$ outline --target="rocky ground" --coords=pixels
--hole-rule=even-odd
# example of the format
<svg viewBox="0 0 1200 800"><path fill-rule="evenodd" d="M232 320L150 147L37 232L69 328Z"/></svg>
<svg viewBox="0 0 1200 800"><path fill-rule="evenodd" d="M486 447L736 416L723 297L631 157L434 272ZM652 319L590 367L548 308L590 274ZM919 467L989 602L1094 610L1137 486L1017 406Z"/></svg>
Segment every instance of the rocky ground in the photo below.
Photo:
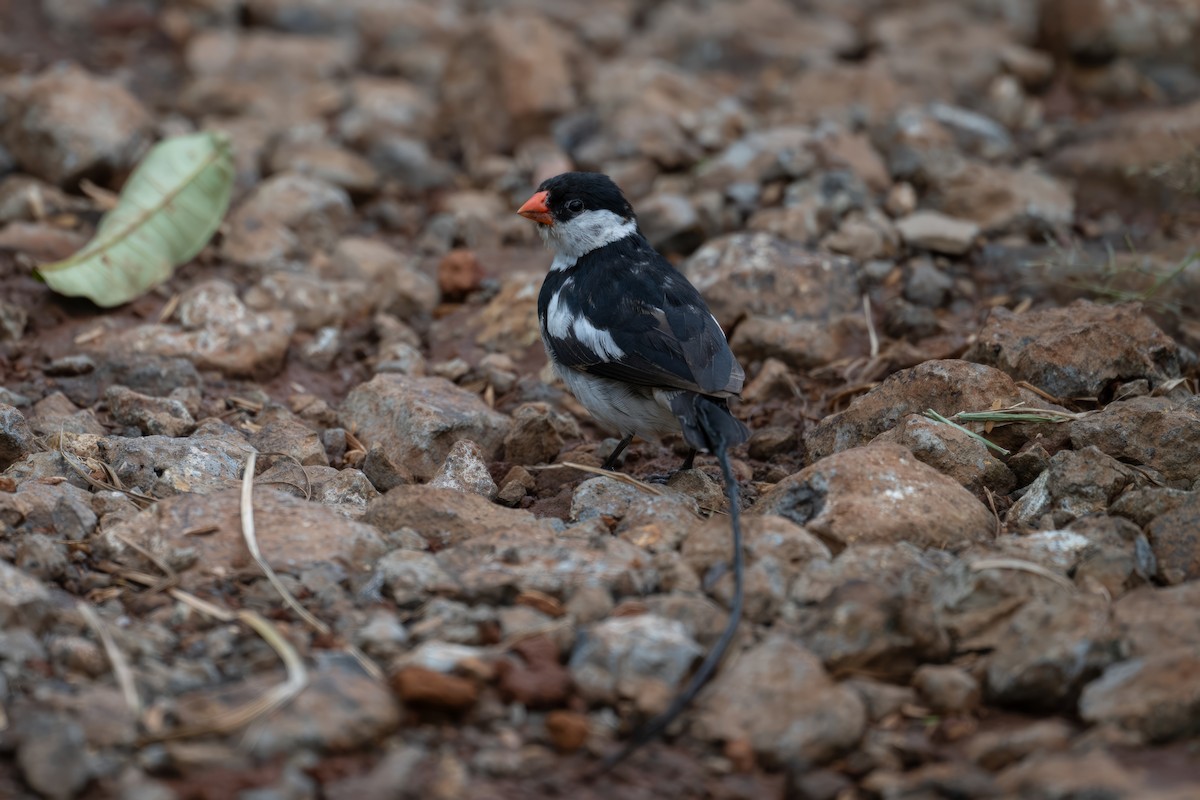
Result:
<svg viewBox="0 0 1200 800"><path fill-rule="evenodd" d="M0 8L0 797L152 799L581 798L1196 798L1200 787L1200 263L1200 8L1188 0L747 0L741 3L631 0L176 0L129 2L5 0ZM702 289L749 375L739 414L754 431L735 461L747 507L748 617L717 679L664 740L590 784L583 770L667 701L727 620L729 536L715 464L643 487L562 465L596 465L612 444L546 369L533 311L548 257L515 209L542 178L573 167L607 171L628 191L648 236ZM53 295L30 268L79 248L145 148L159 137L209 127L228 132L239 163L234 205L216 240L161 289L113 311ZM638 478L670 472L682 451L678 441L632 447L622 470ZM1042 411L1012 424L968 422L973 434L927 416L1017 407ZM249 554L247 516L274 583Z"/></svg>

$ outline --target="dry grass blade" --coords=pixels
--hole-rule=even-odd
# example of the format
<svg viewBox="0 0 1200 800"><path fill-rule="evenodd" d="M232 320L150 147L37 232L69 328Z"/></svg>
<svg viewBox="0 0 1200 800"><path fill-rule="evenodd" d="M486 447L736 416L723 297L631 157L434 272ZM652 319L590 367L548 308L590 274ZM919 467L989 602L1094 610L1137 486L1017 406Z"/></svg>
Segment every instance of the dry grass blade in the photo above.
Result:
<svg viewBox="0 0 1200 800"><path fill-rule="evenodd" d="M130 666L123 653L117 646L106 625L90 604L82 601L76 604L84 619L97 635L112 666L114 674L126 703L135 718L140 719L143 709Z"/></svg>
<svg viewBox="0 0 1200 800"><path fill-rule="evenodd" d="M1025 408L1019 404L1010 407L977 412L959 412L953 415L953 419L962 422L980 422L1001 425L1029 423L1064 423L1088 417L1092 412L1070 412L1045 409Z"/></svg>
<svg viewBox="0 0 1200 800"><path fill-rule="evenodd" d="M243 476L240 503L240 509L243 538L253 558L269 581L283 599L307 625L324 635L333 633L328 625L307 611L282 583L278 576L263 557L257 539L253 511L253 477L257 454L253 451L248 454ZM347 646L346 650L353 656L370 676L376 680L383 680L384 674L381 668L355 646Z"/></svg>
<svg viewBox="0 0 1200 800"><path fill-rule="evenodd" d="M253 558L271 584L281 596L286 604L311 627L324 634L330 633L330 628L324 623L311 614L297 601L263 557L257 541L254 519L252 499L254 482L253 475L256 462L256 452L250 452L245 465L241 489L240 508L243 538Z"/></svg>
<svg viewBox="0 0 1200 800"><path fill-rule="evenodd" d="M607 477L636 487L645 492L653 495L660 496L664 494L662 490L653 485L624 474L574 462L562 462L561 464L542 467L542 469L569 468L596 475Z"/></svg>
<svg viewBox="0 0 1200 800"><path fill-rule="evenodd" d="M991 442L981 435L972 431L961 425L954 422L935 411L931 409L927 409L924 416L957 429L980 442L989 448L994 450L1004 456L1010 455L1010 451L996 444Z"/></svg>
<svg viewBox="0 0 1200 800"><path fill-rule="evenodd" d="M1076 591L1075 585L1065 577L1036 563L1019 559L1007 558L991 558L973 561L970 565L971 570L977 572L996 569L1005 569L1022 571L1042 577L1072 592Z"/></svg>
<svg viewBox="0 0 1200 800"><path fill-rule="evenodd" d="M862 301L863 311L870 343L870 357L873 359L879 356L879 341L874 327L871 304L869 295L864 293L862 296Z"/></svg>

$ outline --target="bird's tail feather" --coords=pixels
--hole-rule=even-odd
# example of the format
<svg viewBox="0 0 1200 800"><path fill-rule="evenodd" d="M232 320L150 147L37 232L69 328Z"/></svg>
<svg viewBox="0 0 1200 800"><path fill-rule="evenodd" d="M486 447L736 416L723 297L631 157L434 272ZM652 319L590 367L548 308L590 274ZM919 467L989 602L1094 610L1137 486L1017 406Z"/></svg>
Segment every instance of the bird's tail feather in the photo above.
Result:
<svg viewBox="0 0 1200 800"><path fill-rule="evenodd" d="M750 434L749 429L732 415L725 400L689 392L681 392L671 400L671 409L680 422L684 439L691 447L717 454L719 449L733 447L746 441Z"/></svg>
<svg viewBox="0 0 1200 800"><path fill-rule="evenodd" d="M688 683L665 710L636 731L623 747L604 759L593 776L607 771L664 731L692 701L712 677L733 640L742 616L744 603L744 560L740 514L740 501L738 485L729 460L728 448L746 441L750 431L730 413L725 402L692 393L683 393L672 400L672 409L681 422L685 439L693 448L708 450L716 456L721 468L728 501L733 543L732 561L734 580L734 593L730 607L728 620L719 640L708 653Z"/></svg>

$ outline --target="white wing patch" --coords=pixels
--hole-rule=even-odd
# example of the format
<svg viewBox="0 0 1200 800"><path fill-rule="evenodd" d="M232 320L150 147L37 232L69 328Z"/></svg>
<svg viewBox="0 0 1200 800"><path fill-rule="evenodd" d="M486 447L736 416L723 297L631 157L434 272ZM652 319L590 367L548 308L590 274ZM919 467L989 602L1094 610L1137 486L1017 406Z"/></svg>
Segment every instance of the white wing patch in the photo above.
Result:
<svg viewBox="0 0 1200 800"><path fill-rule="evenodd" d="M560 301L564 291L570 289L573 279L568 279L551 298L547 310L545 323L546 330L551 338L562 339L572 336L599 357L610 360L622 359L625 355L609 331L597 328L584 314L572 311L567 304Z"/></svg>

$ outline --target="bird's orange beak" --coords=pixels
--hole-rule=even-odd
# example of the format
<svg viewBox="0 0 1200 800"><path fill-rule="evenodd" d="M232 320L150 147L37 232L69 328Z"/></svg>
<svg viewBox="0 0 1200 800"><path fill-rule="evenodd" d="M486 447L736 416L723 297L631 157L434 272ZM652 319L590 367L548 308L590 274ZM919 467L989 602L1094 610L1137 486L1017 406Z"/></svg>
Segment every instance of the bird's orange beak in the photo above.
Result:
<svg viewBox="0 0 1200 800"><path fill-rule="evenodd" d="M546 203L548 191L539 191L529 198L518 210L518 214L542 225L552 225L554 220Z"/></svg>

